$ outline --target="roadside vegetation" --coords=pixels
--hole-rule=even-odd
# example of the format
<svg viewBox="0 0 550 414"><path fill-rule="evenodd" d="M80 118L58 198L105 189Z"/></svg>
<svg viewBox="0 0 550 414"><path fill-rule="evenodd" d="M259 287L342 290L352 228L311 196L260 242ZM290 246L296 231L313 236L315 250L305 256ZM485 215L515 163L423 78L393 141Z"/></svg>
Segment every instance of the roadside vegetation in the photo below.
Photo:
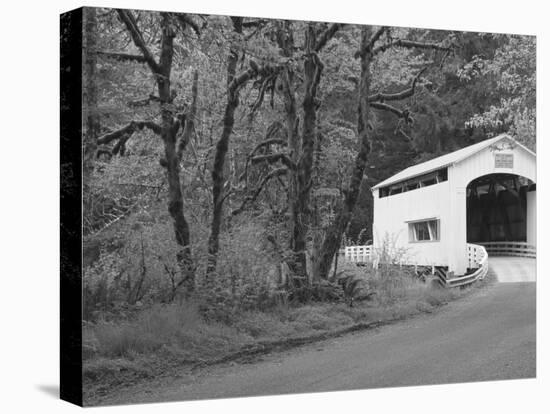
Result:
<svg viewBox="0 0 550 414"><path fill-rule="evenodd" d="M195 369L205 365L252 358L256 355L317 341L359 330L369 329L425 313L431 313L453 300L457 299L490 282L491 278L466 289L443 289L434 280L422 281L409 269L390 262L376 268L345 263L335 277L317 289L317 296L306 303L276 294L262 296L263 284L258 285L258 278L237 281L240 288L233 292L219 288L218 313L207 316L201 309L201 299L187 299L180 296L177 300L164 303L140 303L132 305L125 304L108 312L101 311L84 323L84 377L87 393L93 395L111 392L114 387L127 385L149 378ZM249 272L253 269L242 269Z"/></svg>

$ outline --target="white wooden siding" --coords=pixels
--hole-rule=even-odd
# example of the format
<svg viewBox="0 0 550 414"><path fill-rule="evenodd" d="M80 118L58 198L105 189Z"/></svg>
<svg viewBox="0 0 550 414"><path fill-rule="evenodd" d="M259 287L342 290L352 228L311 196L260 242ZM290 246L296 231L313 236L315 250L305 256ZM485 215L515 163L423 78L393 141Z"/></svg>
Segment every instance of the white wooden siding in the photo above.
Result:
<svg viewBox="0 0 550 414"><path fill-rule="evenodd" d="M449 195L449 181L386 197L379 198L375 191L374 204L373 237L373 243L376 249L380 249L386 237L395 242L397 247L406 249L407 262L412 264L441 265L447 265L447 251L446 247L448 240L447 234ZM409 242L408 222L425 219L439 219L440 236L438 241Z"/></svg>

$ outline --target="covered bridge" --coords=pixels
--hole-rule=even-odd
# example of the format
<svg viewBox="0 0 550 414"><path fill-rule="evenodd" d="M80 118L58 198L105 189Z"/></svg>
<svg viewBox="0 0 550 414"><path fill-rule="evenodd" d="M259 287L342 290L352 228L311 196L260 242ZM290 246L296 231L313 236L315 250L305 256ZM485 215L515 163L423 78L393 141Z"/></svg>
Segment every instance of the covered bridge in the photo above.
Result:
<svg viewBox="0 0 550 414"><path fill-rule="evenodd" d="M373 246L355 246L346 248L346 256L350 259L357 261L359 248L374 261L389 239L392 249L400 249L405 253L401 260L403 264L428 267L448 280L468 280L469 276L487 267L487 253L535 256L536 240L536 154L507 135L500 135L420 164L412 166L388 178L372 188L374 200Z"/></svg>

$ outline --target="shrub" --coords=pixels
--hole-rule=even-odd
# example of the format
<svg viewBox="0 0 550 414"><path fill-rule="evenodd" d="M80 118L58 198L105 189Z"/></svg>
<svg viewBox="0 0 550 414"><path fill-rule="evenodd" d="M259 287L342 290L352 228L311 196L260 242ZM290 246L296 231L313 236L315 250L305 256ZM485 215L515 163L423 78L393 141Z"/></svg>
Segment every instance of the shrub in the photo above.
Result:
<svg viewBox="0 0 550 414"><path fill-rule="evenodd" d="M371 299L375 292L372 285L372 273L371 268L364 266L360 267L350 263L346 263L336 275L336 281L341 286L343 298L346 300L350 307L353 306L354 301Z"/></svg>
<svg viewBox="0 0 550 414"><path fill-rule="evenodd" d="M203 300L202 309L205 316L210 320L232 323L240 312L256 310L266 310L276 305L277 301L277 276L279 264L270 252L271 247L265 237L263 227L252 221L248 221L236 226L232 232L224 234L220 239L220 250L218 256L217 273L211 276L206 283L203 275L199 288L203 293Z"/></svg>
<svg viewBox="0 0 550 414"><path fill-rule="evenodd" d="M110 254L102 253L97 261L91 266L84 270L83 281L83 293L84 303L83 314L85 321L92 318L94 311L101 309L106 310L117 298L116 286L119 281L122 274L120 266L120 257L116 254L112 253Z"/></svg>

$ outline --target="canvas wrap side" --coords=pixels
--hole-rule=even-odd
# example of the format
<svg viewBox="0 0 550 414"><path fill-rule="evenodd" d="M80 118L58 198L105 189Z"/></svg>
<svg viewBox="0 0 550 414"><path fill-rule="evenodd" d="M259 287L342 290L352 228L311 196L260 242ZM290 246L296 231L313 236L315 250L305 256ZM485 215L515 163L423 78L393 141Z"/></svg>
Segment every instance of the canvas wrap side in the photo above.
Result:
<svg viewBox="0 0 550 414"><path fill-rule="evenodd" d="M82 89L82 70L83 8L61 14L60 24L60 145L60 317L60 399L82 406L82 258L81 252L82 240L82 149L82 107L81 103Z"/></svg>

